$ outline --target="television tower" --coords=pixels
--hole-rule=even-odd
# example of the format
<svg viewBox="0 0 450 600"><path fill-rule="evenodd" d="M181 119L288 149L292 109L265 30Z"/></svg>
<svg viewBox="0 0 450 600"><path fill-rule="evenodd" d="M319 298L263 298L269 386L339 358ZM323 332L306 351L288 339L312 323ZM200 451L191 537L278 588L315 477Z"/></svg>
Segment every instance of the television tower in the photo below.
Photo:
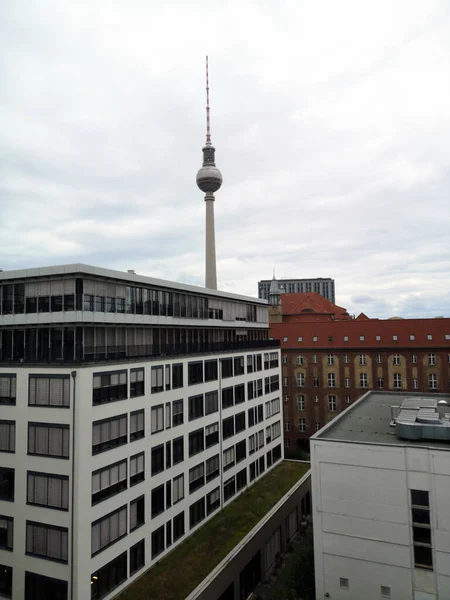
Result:
<svg viewBox="0 0 450 600"><path fill-rule="evenodd" d="M218 191L222 184L222 176L220 171L215 164L215 149L211 142L210 121L209 87L208 66L208 56L206 56L206 143L202 150L203 154L203 164L197 174L196 180L197 184L201 191L205 193L206 212L205 245L205 287L211 289L217 289L216 257L215 244L214 203L215 199L214 192Z"/></svg>

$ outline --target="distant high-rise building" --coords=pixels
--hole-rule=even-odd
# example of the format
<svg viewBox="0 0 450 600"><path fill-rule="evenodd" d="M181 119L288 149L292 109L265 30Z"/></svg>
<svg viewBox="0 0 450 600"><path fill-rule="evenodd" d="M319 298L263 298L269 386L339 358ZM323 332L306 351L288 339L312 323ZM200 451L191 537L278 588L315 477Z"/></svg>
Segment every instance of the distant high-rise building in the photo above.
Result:
<svg viewBox="0 0 450 600"><path fill-rule="evenodd" d="M334 279L328 278L317 278L315 279L278 279L279 286L282 293L298 293L315 292L334 303L335 303L335 283ZM258 297L269 300L270 287L273 280L262 280L258 282Z"/></svg>

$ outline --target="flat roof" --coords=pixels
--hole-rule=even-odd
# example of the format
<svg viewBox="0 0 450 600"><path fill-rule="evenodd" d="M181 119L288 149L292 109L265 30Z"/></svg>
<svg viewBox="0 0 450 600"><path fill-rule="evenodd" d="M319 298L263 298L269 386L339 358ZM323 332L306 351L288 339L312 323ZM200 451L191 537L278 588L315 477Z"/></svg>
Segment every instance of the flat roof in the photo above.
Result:
<svg viewBox="0 0 450 600"><path fill-rule="evenodd" d="M127 283L144 284L176 290L211 296L226 299L249 302L267 306L267 300L251 296L245 296L233 293L216 290L188 284L178 283L146 276L135 273L125 272L77 263L73 264L4 271L0 271L0 282L19 279L36 278L43 278L81 274L93 277L99 277L117 280Z"/></svg>
<svg viewBox="0 0 450 600"><path fill-rule="evenodd" d="M344 442L419 447L418 446L435 448L450 451L450 444L442 441L424 440L416 440L412 441L398 438L396 432L396 428L391 426L391 406L400 406L406 398L422 398L439 400L444 399L450 402L450 394L432 394L401 392L378 392L370 391L334 419L321 430L313 435L311 439L337 441Z"/></svg>
<svg viewBox="0 0 450 600"><path fill-rule="evenodd" d="M284 460L247 489L166 556L159 561L122 592L118 594L118 600L184 600L257 524L308 471L311 464Z"/></svg>

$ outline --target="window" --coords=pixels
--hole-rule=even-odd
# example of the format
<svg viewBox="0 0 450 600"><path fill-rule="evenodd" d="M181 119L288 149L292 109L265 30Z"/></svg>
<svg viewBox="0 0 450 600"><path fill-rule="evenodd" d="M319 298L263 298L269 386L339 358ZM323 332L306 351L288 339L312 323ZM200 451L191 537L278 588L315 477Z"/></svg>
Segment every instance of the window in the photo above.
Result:
<svg viewBox="0 0 450 600"><path fill-rule="evenodd" d="M313 387L319 387L319 378L317 377L313 377Z"/></svg>
<svg viewBox="0 0 450 600"><path fill-rule="evenodd" d="M382 356L381 354L377 354L376 356L376 360L377 364L381 364L382 362Z"/></svg>
<svg viewBox="0 0 450 600"><path fill-rule="evenodd" d="M9 501L14 501L15 474L14 468L0 467L0 500Z"/></svg>
<svg viewBox="0 0 450 600"><path fill-rule="evenodd" d="M345 398L345 402L346 404L350 404L351 402L351 397L350 395L346 395Z"/></svg>
<svg viewBox="0 0 450 600"><path fill-rule="evenodd" d="M175 427L183 424L184 419L183 412L183 400L177 400L172 403L172 426ZM155 426L158 427L158 418L155 414ZM153 417L152 419L152 434L153 432Z"/></svg>
<svg viewBox="0 0 450 600"><path fill-rule="evenodd" d="M130 576L132 575L140 569L145 566L145 541L144 539L139 542L130 548Z"/></svg>
<svg viewBox="0 0 450 600"><path fill-rule="evenodd" d="M194 492L201 487L205 486L205 482L204 463L202 462L197 465L189 469L189 494Z"/></svg>
<svg viewBox="0 0 450 600"><path fill-rule="evenodd" d="M189 397L188 401L189 411L189 421L191 421L204 416L204 407L203 394L200 395L194 396Z"/></svg>
<svg viewBox="0 0 450 600"><path fill-rule="evenodd" d="M319 431L321 427L320 428L320 424L321 423L317 422L315 424L315 432Z"/></svg>
<svg viewBox="0 0 450 600"><path fill-rule="evenodd" d="M93 424L92 443L92 454L94 455L106 451L110 449L127 443L127 414L94 422Z"/></svg>
<svg viewBox="0 0 450 600"><path fill-rule="evenodd" d="M0 377L0 404L16 405L16 375L11 374L2 374Z"/></svg>
<svg viewBox="0 0 450 600"><path fill-rule="evenodd" d="M391 588L387 586L382 586L384 585L380 586L380 593L381 597L386 598L391 598Z"/></svg>
<svg viewBox="0 0 450 600"><path fill-rule="evenodd" d="M399 366L400 364L400 355L396 354L394 354L392 360L392 364L395 366Z"/></svg>
<svg viewBox="0 0 450 600"><path fill-rule="evenodd" d="M236 464L245 459L246 457L246 441L245 439L236 444L235 451Z"/></svg>
<svg viewBox="0 0 450 600"><path fill-rule="evenodd" d="M222 420L222 427L223 431L222 433L223 437L223 440L227 439L232 436L234 435L234 417L232 416L230 417ZM254 409L249 409L249 414L252 410ZM249 421L249 425L250 427L250 423Z"/></svg>
<svg viewBox="0 0 450 600"><path fill-rule="evenodd" d="M130 457L130 487L135 485L139 483L145 479L145 463L144 452L140 453Z"/></svg>
<svg viewBox="0 0 450 600"><path fill-rule="evenodd" d="M219 426L218 422L213 424L205 427L205 443L206 449L218 443L219 441Z"/></svg>
<svg viewBox="0 0 450 600"><path fill-rule="evenodd" d="M29 406L70 407L70 379L69 375L65 375L61 376L57 375L50 376L38 375L29 375Z"/></svg>
<svg viewBox="0 0 450 600"><path fill-rule="evenodd" d="M290 430L290 422L285 420L284 423L284 430L285 432L289 432Z"/></svg>
<svg viewBox="0 0 450 600"><path fill-rule="evenodd" d="M401 374L398 373L394 373L393 377L394 389L402 389L402 381Z"/></svg>
<svg viewBox="0 0 450 600"><path fill-rule="evenodd" d="M334 365L334 355L330 354L329 354L327 358L328 365L330 366Z"/></svg>
<svg viewBox="0 0 450 600"><path fill-rule="evenodd" d="M130 442L141 438L145 436L144 423L144 410L138 410L140 411L135 411L130 414Z"/></svg>
<svg viewBox="0 0 450 600"><path fill-rule="evenodd" d="M61 425L41 423L28 423L28 454L53 457L58 458L69 458L69 425Z"/></svg>
<svg viewBox="0 0 450 600"><path fill-rule="evenodd" d="M164 525L159 528L153 532L151 537L152 555L152 559L156 557L159 554L164 551L165 547Z"/></svg>
<svg viewBox="0 0 450 600"><path fill-rule="evenodd" d="M427 340L431 341L433 339L431 334L428 334L427 336Z"/></svg>
<svg viewBox="0 0 450 600"><path fill-rule="evenodd" d="M8 598L12 598L12 577L13 571L12 567L4 565L0 565L0 596Z"/></svg>
<svg viewBox="0 0 450 600"><path fill-rule="evenodd" d="M412 358L412 362L413 364L417 364L417 355L415 355L413 354L411 358Z"/></svg>
<svg viewBox="0 0 450 600"><path fill-rule="evenodd" d="M173 479L172 487L173 505L180 501L184 498L184 474L181 474Z"/></svg>
<svg viewBox="0 0 450 600"><path fill-rule="evenodd" d="M183 461L184 459L184 440L183 436L181 436L173 440L172 444L173 456L173 465L175 465Z"/></svg>
<svg viewBox="0 0 450 600"><path fill-rule="evenodd" d="M173 518L173 538L175 542L177 540L184 535L185 531L184 516L184 512L182 512Z"/></svg>
<svg viewBox="0 0 450 600"><path fill-rule="evenodd" d="M328 398L328 410L331 411L336 411L337 409L337 397L334 395L329 395Z"/></svg>
<svg viewBox="0 0 450 600"><path fill-rule="evenodd" d="M366 356L365 354L361 354L359 357L359 361L362 366L366 365Z"/></svg>
<svg viewBox="0 0 450 600"><path fill-rule="evenodd" d="M428 364L431 365L436 365L436 355L434 353L430 353L429 355L428 353Z"/></svg>
<svg viewBox="0 0 450 600"><path fill-rule="evenodd" d="M15 452L15 421L4 420L0 420L0 452Z"/></svg>
<svg viewBox="0 0 450 600"><path fill-rule="evenodd" d="M304 418L300 418L298 421L298 431L301 432L305 432L306 430L306 419Z"/></svg>
<svg viewBox="0 0 450 600"><path fill-rule="evenodd" d="M433 373L429 375L429 389L432 390L438 389L438 375Z"/></svg>
<svg viewBox="0 0 450 600"><path fill-rule="evenodd" d="M245 411L242 412L235 415L235 434L245 430L246 426L245 419Z"/></svg>
<svg viewBox="0 0 450 600"><path fill-rule="evenodd" d="M144 368L137 368L135 369L130 369L130 398L141 396L145 394L144 381Z"/></svg>
<svg viewBox="0 0 450 600"><path fill-rule="evenodd" d="M151 433L153 434L163 430L164 428L164 404L159 405L151 408Z"/></svg>
<svg viewBox="0 0 450 600"><path fill-rule="evenodd" d="M431 531L430 507L429 500L429 492L421 490L411 490L411 506L413 534L413 540L415 567L429 570L433 570Z"/></svg>
<svg viewBox="0 0 450 600"><path fill-rule="evenodd" d="M284 446L286 447L290 447L291 445L291 440L289 438L285 438L284 441Z"/></svg>
<svg viewBox="0 0 450 600"><path fill-rule="evenodd" d="M383 378L379 377L377 380L377 384L379 389L382 389L384 385L384 383Z"/></svg>
<svg viewBox="0 0 450 600"><path fill-rule="evenodd" d="M413 378L413 389L417 390L419 387L419 383L417 378Z"/></svg>
<svg viewBox="0 0 450 600"><path fill-rule="evenodd" d="M318 403L319 401L319 396L315 395L313 398L314 403Z"/></svg>
<svg viewBox="0 0 450 600"><path fill-rule="evenodd" d="M350 378L345 378L344 380L344 384L346 388L350 388Z"/></svg>
<svg viewBox="0 0 450 600"><path fill-rule="evenodd" d="M190 506L189 512L190 520L190 530L194 527L205 518L205 498L202 498Z"/></svg>
<svg viewBox="0 0 450 600"><path fill-rule="evenodd" d="M91 552L93 556L114 543L126 535L127 535L127 506L125 505L92 523L91 532Z"/></svg>
<svg viewBox="0 0 450 600"><path fill-rule="evenodd" d="M285 364L288 362L288 356L284 354L282 357L282 363Z"/></svg>
<svg viewBox="0 0 450 600"><path fill-rule="evenodd" d="M288 385L288 377L283 377L283 387L287 387Z"/></svg>
<svg viewBox="0 0 450 600"><path fill-rule="evenodd" d="M108 373L94 373L93 378L93 405L97 405L125 399L127 398L127 371L122 370Z"/></svg>
<svg viewBox="0 0 450 600"><path fill-rule="evenodd" d="M360 373L360 387L363 388L368 388L368 377L367 373Z"/></svg>
<svg viewBox="0 0 450 600"><path fill-rule="evenodd" d="M318 360L317 354L313 354L312 358L312 362L313 364L317 364Z"/></svg>
<svg viewBox="0 0 450 600"><path fill-rule="evenodd" d="M336 377L334 373L328 373L328 387L336 387Z"/></svg>
<svg viewBox="0 0 450 600"><path fill-rule="evenodd" d="M414 341L415 339L415 335L411 334L410 335L409 337L410 341Z"/></svg>
<svg viewBox="0 0 450 600"><path fill-rule="evenodd" d="M392 337L393 341L397 341L398 340L398 336L397 335L393 335Z"/></svg>
<svg viewBox="0 0 450 600"><path fill-rule="evenodd" d="M302 338L303 340L302 336L299 336L298 339L298 343L302 343Z"/></svg>
<svg viewBox="0 0 450 600"><path fill-rule="evenodd" d="M271 434L272 440L272 441L281 436L281 422L279 421L271 425L272 432L272 436Z"/></svg>
<svg viewBox="0 0 450 600"><path fill-rule="evenodd" d="M215 478L215 477L219 476L219 454L217 454L206 461L206 482L208 482Z"/></svg>
<svg viewBox="0 0 450 600"><path fill-rule="evenodd" d="M344 336L343 339L344 342L348 342L348 336Z"/></svg>
<svg viewBox="0 0 450 600"><path fill-rule="evenodd" d="M130 502L130 532L133 531L145 523L145 498L146 497L142 496Z"/></svg>
<svg viewBox="0 0 450 600"><path fill-rule="evenodd" d="M245 385L243 384L239 384L234 387L234 399L235 405L245 402Z"/></svg>
<svg viewBox="0 0 450 600"><path fill-rule="evenodd" d="M213 391L205 394L205 415L211 414L218 411L218 391Z"/></svg>
<svg viewBox="0 0 450 600"><path fill-rule="evenodd" d="M233 477L226 481L225 481L223 486L224 492L224 502L225 502L235 495L236 491L235 482L235 478L233 475Z"/></svg>
<svg viewBox="0 0 450 600"><path fill-rule="evenodd" d="M151 392L154 393L162 392L164 389L164 369L163 364L159 366L151 366Z"/></svg>
<svg viewBox="0 0 450 600"><path fill-rule="evenodd" d="M288 340L288 337L283 337L283 341L285 344Z"/></svg>
<svg viewBox="0 0 450 600"><path fill-rule="evenodd" d="M0 515L0 549L9 550L13 551L13 518L6 516ZM0 587L0 597L2 592L1 585Z"/></svg>
<svg viewBox="0 0 450 600"><path fill-rule="evenodd" d="M342 578L341 576L340 581L340 587L344 589L349 589L349 580L346 578Z"/></svg>
<svg viewBox="0 0 450 600"><path fill-rule="evenodd" d="M376 335L376 341L381 341L381 336L380 335Z"/></svg>
<svg viewBox="0 0 450 600"><path fill-rule="evenodd" d="M188 363L188 385L193 385L203 383L203 361L192 362Z"/></svg>
<svg viewBox="0 0 450 600"><path fill-rule="evenodd" d="M214 381L218 379L218 364L217 360L207 360L204 365L205 369L205 382Z"/></svg>
<svg viewBox="0 0 450 600"><path fill-rule="evenodd" d="M233 446L223 452L223 467L224 471L233 466L234 466L235 462L235 450L234 446Z"/></svg>
<svg viewBox="0 0 450 600"><path fill-rule="evenodd" d="M164 443L159 445L151 449L151 474L154 475L164 470Z"/></svg>
<svg viewBox="0 0 450 600"><path fill-rule="evenodd" d="M123 460L107 467L97 470L92 473L92 505L96 504L126 489L127 489L127 461ZM35 484L33 489L41 489ZM68 478L66 478L66 489L68 486ZM68 494L68 488L65 492L66 498ZM67 509L67 499L66 504L65 508ZM60 506L58 508L64 508ZM30 491L30 483L29 488Z"/></svg>
<svg viewBox="0 0 450 600"><path fill-rule="evenodd" d="M176 389L184 387L183 386L183 364L173 364L172 367L172 389Z"/></svg>
<svg viewBox="0 0 450 600"><path fill-rule="evenodd" d="M297 395L297 410L302 411L304 411L306 407L306 399L304 395Z"/></svg>
<svg viewBox="0 0 450 600"><path fill-rule="evenodd" d="M208 494L207 494L206 498L206 502L207 512L208 515L215 511L220 505L220 488L216 488Z"/></svg>
<svg viewBox="0 0 450 600"><path fill-rule="evenodd" d="M127 579L127 552L125 552L113 560L91 575L91 600L99 600L105 596L121 584Z"/></svg>
<svg viewBox="0 0 450 600"><path fill-rule="evenodd" d="M344 356L344 363L348 364L349 362L349 356L350 355L346 354Z"/></svg>
<svg viewBox="0 0 450 600"><path fill-rule="evenodd" d="M189 456L191 457L200 452L204 450L204 430L205 429L201 428L189 434Z"/></svg>
<svg viewBox="0 0 450 600"><path fill-rule="evenodd" d="M64 563L68 563L68 529L46 524L26 521L26 554L42 557Z"/></svg>
<svg viewBox="0 0 450 600"><path fill-rule="evenodd" d="M235 376L244 374L245 372L244 360L244 356L234 357L234 374Z"/></svg>
<svg viewBox="0 0 450 600"><path fill-rule="evenodd" d="M229 387L227 388L223 388L222 391L222 408L225 409L233 406L234 402L234 391L233 387Z"/></svg>
<svg viewBox="0 0 450 600"><path fill-rule="evenodd" d="M303 357L300 353L300 355L298 355L296 361L297 365L303 365Z"/></svg>
<svg viewBox="0 0 450 600"><path fill-rule="evenodd" d="M297 387L304 387L305 385L305 374L303 373L297 373L296 376Z"/></svg>
<svg viewBox="0 0 450 600"><path fill-rule="evenodd" d="M317 336L313 336L313 342L317 342L318 341L318 337Z"/></svg>

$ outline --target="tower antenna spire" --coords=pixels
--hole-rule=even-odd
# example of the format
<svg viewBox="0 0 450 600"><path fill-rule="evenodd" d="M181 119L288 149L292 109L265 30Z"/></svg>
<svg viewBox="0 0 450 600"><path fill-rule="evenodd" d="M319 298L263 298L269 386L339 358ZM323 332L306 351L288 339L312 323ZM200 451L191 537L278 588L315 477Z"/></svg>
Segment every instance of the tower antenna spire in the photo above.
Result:
<svg viewBox="0 0 450 600"><path fill-rule="evenodd" d="M206 144L209 145L211 144L210 120L210 110L209 89L209 82L208 59L208 55L206 55Z"/></svg>

